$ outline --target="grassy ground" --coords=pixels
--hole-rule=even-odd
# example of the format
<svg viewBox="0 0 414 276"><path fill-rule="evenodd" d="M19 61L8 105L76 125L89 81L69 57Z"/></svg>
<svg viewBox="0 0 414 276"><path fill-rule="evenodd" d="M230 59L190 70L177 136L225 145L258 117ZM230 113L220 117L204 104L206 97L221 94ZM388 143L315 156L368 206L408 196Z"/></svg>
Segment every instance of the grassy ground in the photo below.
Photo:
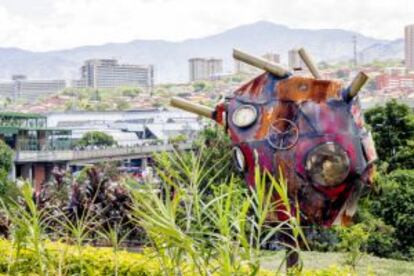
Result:
<svg viewBox="0 0 414 276"><path fill-rule="evenodd" d="M373 256L365 255L358 264L356 271L357 271L358 275L366 275L369 273L373 273L376 275L414 275L414 262L410 262L379 258ZM340 266L344 258L342 253L332 253L310 252L303 252L302 257L304 263L304 267L308 269L312 269L325 268L334 265ZM269 270L273 270L277 269L284 254L283 252L276 253L269 253L262 258L262 267Z"/></svg>

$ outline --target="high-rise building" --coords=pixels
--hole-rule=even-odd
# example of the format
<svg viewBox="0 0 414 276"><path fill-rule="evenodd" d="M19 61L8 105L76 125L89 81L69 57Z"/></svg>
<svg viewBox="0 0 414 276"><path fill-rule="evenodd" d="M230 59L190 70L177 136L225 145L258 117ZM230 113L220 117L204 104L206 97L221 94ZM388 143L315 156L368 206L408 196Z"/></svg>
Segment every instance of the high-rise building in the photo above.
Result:
<svg viewBox="0 0 414 276"><path fill-rule="evenodd" d="M288 65L290 69L295 70L302 70L304 67L303 61L301 59L299 55L299 50L297 49L292 49L288 51Z"/></svg>
<svg viewBox="0 0 414 276"><path fill-rule="evenodd" d="M409 25L405 27L405 64L408 69L414 69L414 23L413 25Z"/></svg>
<svg viewBox="0 0 414 276"><path fill-rule="evenodd" d="M189 73L190 81L205 80L217 78L223 71L223 63L222 59L212 58L202 58L196 57L198 58L193 58L189 59Z"/></svg>
<svg viewBox="0 0 414 276"><path fill-rule="evenodd" d="M192 58L190 59L189 60L189 75L190 81L203 80L208 78L206 62L207 61L203 58Z"/></svg>
<svg viewBox="0 0 414 276"><path fill-rule="evenodd" d="M265 54L262 57L267 60L275 63L280 63L280 55L275 53L269 52Z"/></svg>
<svg viewBox="0 0 414 276"><path fill-rule="evenodd" d="M81 80L78 84L84 83L86 87L97 88L95 89L104 88L116 88L122 86L128 86L148 88L152 87L153 85L154 74L152 65L141 65L119 64L116 59L90 59L92 60L87 60L81 68Z"/></svg>
<svg viewBox="0 0 414 276"><path fill-rule="evenodd" d="M219 75L223 73L223 63L222 59L212 58L208 59L207 60L207 70L208 78L210 79L214 79L219 77Z"/></svg>

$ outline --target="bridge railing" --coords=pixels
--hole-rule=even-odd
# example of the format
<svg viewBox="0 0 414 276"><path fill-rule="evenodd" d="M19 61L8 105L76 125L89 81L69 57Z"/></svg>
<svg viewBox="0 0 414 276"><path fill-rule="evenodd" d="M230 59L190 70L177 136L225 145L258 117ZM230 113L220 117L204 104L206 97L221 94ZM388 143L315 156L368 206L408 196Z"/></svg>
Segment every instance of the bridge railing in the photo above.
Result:
<svg viewBox="0 0 414 276"><path fill-rule="evenodd" d="M15 162L47 162L70 161L95 160L96 159L108 160L113 159L119 159L123 157L128 158L138 157L152 154L156 152L171 151L175 148L182 149L192 149L192 142L183 142L185 143L173 144L169 143L165 144L155 145L127 146L89 149L67 150L45 151L17 151L15 154Z"/></svg>

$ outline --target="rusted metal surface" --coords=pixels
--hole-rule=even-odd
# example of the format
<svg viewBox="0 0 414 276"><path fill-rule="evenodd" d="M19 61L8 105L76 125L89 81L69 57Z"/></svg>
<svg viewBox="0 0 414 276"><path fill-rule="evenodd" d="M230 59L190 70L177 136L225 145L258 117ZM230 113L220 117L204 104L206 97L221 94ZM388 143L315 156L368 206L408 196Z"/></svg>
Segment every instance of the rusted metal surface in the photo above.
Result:
<svg viewBox="0 0 414 276"><path fill-rule="evenodd" d="M272 73L267 72L236 89L232 96L217 105L213 118L224 126L233 143L236 155L235 161L249 186L255 186L255 169L257 165L263 171L267 171L278 178L281 171L287 181L289 196L292 201L292 210L295 210L294 201L298 200L301 216L304 223L328 226L348 223L355 212L357 202L364 187L371 184L374 171L374 162L377 158L372 137L364 125L360 104L356 93L364 83L365 75L361 74L350 88L343 88L339 82ZM283 211L272 216L284 220Z"/></svg>

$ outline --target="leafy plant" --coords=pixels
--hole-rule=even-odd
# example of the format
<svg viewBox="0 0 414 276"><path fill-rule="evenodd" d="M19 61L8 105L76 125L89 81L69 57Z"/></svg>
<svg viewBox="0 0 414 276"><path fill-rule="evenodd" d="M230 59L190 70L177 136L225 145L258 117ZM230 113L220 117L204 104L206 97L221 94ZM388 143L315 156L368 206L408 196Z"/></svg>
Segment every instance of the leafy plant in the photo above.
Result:
<svg viewBox="0 0 414 276"><path fill-rule="evenodd" d="M160 155L157 159L158 167L157 171L162 180L162 186L158 189L151 185L145 185L142 190L133 191L134 214L136 221L145 229L151 244L156 250L155 256L159 259L166 274L180 274L190 272L205 275L216 273L227 275L235 275L248 273L255 274L260 270L259 258L261 254L261 250L268 240L276 234L288 235L296 244L280 243L292 250L299 250L298 239L304 237L299 225L299 215L292 215L291 202L287 195L287 186L283 179L277 181L266 173L262 175L256 170L256 186L250 190L245 189L237 179L231 176L226 183L216 183L220 170L214 175L209 174L214 168L206 166L209 162L201 158L202 153L196 154L192 153L184 154L175 153L171 155ZM281 212L288 218L283 221L277 220L277 212ZM188 263L188 267L179 266L184 262ZM206 192L213 191L212 195Z"/></svg>
<svg viewBox="0 0 414 276"><path fill-rule="evenodd" d="M82 137L78 142L79 147L80 146L111 146L116 144L115 140L112 136L100 131L92 131L85 133Z"/></svg>
<svg viewBox="0 0 414 276"><path fill-rule="evenodd" d="M355 271L356 266L363 256L369 236L367 230L363 224L356 224L349 227L344 227L338 228L341 241L339 247L343 250L347 252L344 262L346 265L350 265Z"/></svg>
<svg viewBox="0 0 414 276"><path fill-rule="evenodd" d="M378 154L381 161L385 161L391 165L389 169L404 168L405 159L401 158L406 154L407 149L412 149L412 145L414 138L414 113L407 105L398 103L395 99L386 103L384 107L380 106L370 109L365 112L365 118L367 122L371 127ZM411 155L405 157L412 156L412 152Z"/></svg>
<svg viewBox="0 0 414 276"><path fill-rule="evenodd" d="M414 258L413 252L414 244L414 218L412 215L414 212L414 170L397 170L380 179L380 183L382 190L381 195L373 200L371 204L372 213L382 219L384 223L393 227L394 229L393 235L398 241L395 251L401 252L407 258Z"/></svg>
<svg viewBox="0 0 414 276"><path fill-rule="evenodd" d="M44 248L46 222L45 218L46 214L37 208L32 196L33 194L33 189L29 183L25 183L22 188L19 202L15 201L10 202L6 205L3 200L2 205L3 211L6 212L7 218L12 226L10 233L13 241L13 245L16 249L15 254L9 256L10 260L10 264L8 268L9 272L13 273L20 270L22 256L26 250L32 251L35 257L31 265L36 272L40 275L46 275L48 270L47 255Z"/></svg>
<svg viewBox="0 0 414 276"><path fill-rule="evenodd" d="M13 152L9 146L2 140L0 140L0 197L4 195L7 191L10 185L10 181L8 179L8 175L12 168L13 164Z"/></svg>

